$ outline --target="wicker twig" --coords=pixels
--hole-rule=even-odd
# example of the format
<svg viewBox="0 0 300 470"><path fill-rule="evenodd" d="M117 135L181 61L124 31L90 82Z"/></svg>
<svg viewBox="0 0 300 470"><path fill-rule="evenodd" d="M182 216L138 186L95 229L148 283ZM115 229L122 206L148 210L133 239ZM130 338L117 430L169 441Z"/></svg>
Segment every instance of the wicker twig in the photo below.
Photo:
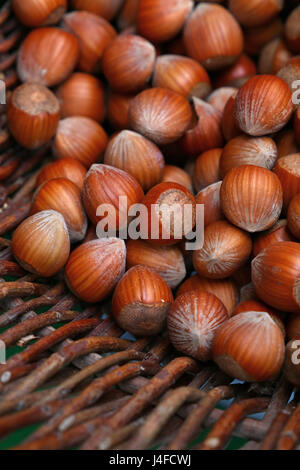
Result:
<svg viewBox="0 0 300 470"><path fill-rule="evenodd" d="M8 18L11 12L11 4L9 0L7 0L0 9L0 24L3 24Z"/></svg>
<svg viewBox="0 0 300 470"><path fill-rule="evenodd" d="M45 156L49 150L49 145L47 144L41 148L31 153L27 153L26 159L23 158L21 164L16 171L13 176L13 180L15 180L34 169L35 167L43 161ZM20 201L30 194L34 188L33 183L35 184L37 176L41 170L36 170L33 174L29 176L26 183L22 189L13 197L13 202ZM7 181L10 182L10 180Z"/></svg>
<svg viewBox="0 0 300 470"><path fill-rule="evenodd" d="M137 434L130 441L127 446L127 450L138 450L147 448L151 444L162 428L168 421L173 414L187 401L198 401L206 396L206 393L200 390L190 387L177 387L176 389L168 393L166 397L157 406L150 414L147 418ZM102 443L98 446L101 450Z"/></svg>
<svg viewBox="0 0 300 470"><path fill-rule="evenodd" d="M69 429L82 423L92 420L97 417L101 415L102 416L106 415L106 416L110 415L117 410L126 403L130 398L126 396L119 397L119 399L117 394L114 399L113 394L107 393L100 402L101 404L91 407L85 409L76 413L73 418L67 426L66 424L65 430ZM113 398L111 401L106 401L106 396Z"/></svg>
<svg viewBox="0 0 300 470"><path fill-rule="evenodd" d="M71 392L73 388L86 379L112 366L126 362L132 360L140 360L144 358L144 354L133 350L129 350L111 355L107 357L99 359L98 361L91 365L85 368L73 376L68 379L64 381L58 386L49 392L48 396L45 397L42 401L42 403L46 403L65 396Z"/></svg>
<svg viewBox="0 0 300 470"><path fill-rule="evenodd" d="M105 337L91 337L81 339L71 344L66 346L58 352L54 353L24 379L6 398L10 400L24 395L33 391L47 380L54 375L68 363L80 356L90 354L88 353L99 351L107 352L112 351L118 351L126 349L130 346L130 342L128 341L117 338Z"/></svg>
<svg viewBox="0 0 300 470"><path fill-rule="evenodd" d="M280 435L277 445L277 450L290 450L294 448L298 442L300 435L300 406L299 403L292 413L284 427Z"/></svg>
<svg viewBox="0 0 300 470"><path fill-rule="evenodd" d="M215 425L206 438L197 448L200 450L215 450L224 448L235 428L245 415L262 411L266 409L270 402L270 399L265 397L259 397L257 398L253 398L240 400L232 404L223 414L220 420Z"/></svg>
<svg viewBox="0 0 300 470"><path fill-rule="evenodd" d="M30 300L26 302L20 301L14 306L0 316L0 328L7 326L14 322L19 316L25 313L42 307L49 306L57 303L61 296L64 291L65 287L64 283L60 283L52 288L47 290L45 294L40 297ZM69 304L69 300L67 303Z"/></svg>
<svg viewBox="0 0 300 470"><path fill-rule="evenodd" d="M0 60L0 72L2 72L12 67L16 60L17 56L17 52L13 52L9 54L3 54Z"/></svg>
<svg viewBox="0 0 300 470"><path fill-rule="evenodd" d="M64 432L55 433L48 436L35 439L31 442L20 445L14 448L14 450L60 450L73 447L78 445L86 439L89 435L93 433L96 428L106 420L102 417L99 417L85 423L79 425Z"/></svg>
<svg viewBox="0 0 300 470"><path fill-rule="evenodd" d="M27 395L27 396L20 399L11 400L11 402L7 404L6 408L2 413L1 411L0 416L4 414L5 413L9 413L9 412L22 410L30 407L45 396L46 396L48 392L49 391L45 390L43 391L35 392L35 393Z"/></svg>
<svg viewBox="0 0 300 470"><path fill-rule="evenodd" d="M2 377L2 374L19 365L23 365L35 359L39 355L43 352L47 350L52 346L58 343L64 339L70 336L74 336L79 334L90 329L98 324L99 320L95 318L90 318L76 321L65 325L56 330L50 335L37 341L37 342L30 346L25 350L15 355L9 359L6 364L0 366L0 372Z"/></svg>
<svg viewBox="0 0 300 470"><path fill-rule="evenodd" d="M1 260L0 263L0 276L14 276L18 277L24 275L24 270L16 263L12 261L6 260Z"/></svg>
<svg viewBox="0 0 300 470"><path fill-rule="evenodd" d="M269 431L261 443L259 449L262 450L271 450L275 448L278 438L284 427L288 421L293 411L294 407L291 403L286 408L280 411L275 418L270 427Z"/></svg>
<svg viewBox="0 0 300 470"><path fill-rule="evenodd" d="M121 336L123 332L112 320L111 318L106 318L89 333L88 336Z"/></svg>
<svg viewBox="0 0 300 470"><path fill-rule="evenodd" d="M10 247L11 245L11 240L9 240L5 238L0 237L0 245L1 249L3 247Z"/></svg>
<svg viewBox="0 0 300 470"><path fill-rule="evenodd" d="M148 417L141 417L135 421L117 430L110 434L107 438L103 440L99 446L99 450L104 450L111 449L130 438L131 435L136 432L139 435L141 427L145 425L145 421L146 421ZM122 446L122 450L126 450L130 449L130 442L125 443L125 446ZM139 449L137 446L137 450Z"/></svg>
<svg viewBox="0 0 300 470"><path fill-rule="evenodd" d="M16 344L19 339L44 327L49 325L53 325L60 322L69 321L74 319L78 314L78 312L66 310L61 312L56 310L52 310L26 320L20 323L0 334L0 338L6 345L6 347Z"/></svg>
<svg viewBox="0 0 300 470"><path fill-rule="evenodd" d="M168 337L166 336L167 337L158 340L153 346L146 356L146 359L151 359L155 360L159 362L167 355L170 350L170 342Z"/></svg>
<svg viewBox="0 0 300 470"><path fill-rule="evenodd" d="M1 250L0 253L0 260L12 260L13 258L12 252L10 247L6 247L6 248Z"/></svg>
<svg viewBox="0 0 300 470"><path fill-rule="evenodd" d="M15 430L44 421L54 415L65 402L62 400L57 400L47 404L47 406L43 405L37 405L22 411L0 418L0 436L2 437ZM82 423L93 420L101 416L105 416L115 411L127 401L129 397L122 397L124 398L115 399L109 402L105 402L99 405L80 412L75 415L72 427L77 426Z"/></svg>
<svg viewBox="0 0 300 470"><path fill-rule="evenodd" d="M14 229L29 215L30 207L31 206L30 202L24 202L26 203L19 204L15 207L11 208L11 214L5 212L1 214L0 227L0 236Z"/></svg>
<svg viewBox="0 0 300 470"><path fill-rule="evenodd" d="M115 385L129 378L142 374L147 374L152 373L159 368L157 364L150 361L143 361L141 362L133 362L116 368L104 376L93 381L87 388L60 410L60 412L39 429L31 436L31 440L46 436L59 427L62 431L74 418L75 413L95 403L105 392Z"/></svg>
<svg viewBox="0 0 300 470"><path fill-rule="evenodd" d="M57 412L60 406L64 403L62 399L55 402L50 403L46 406L33 407L20 412L8 415L0 418L0 435L1 437L5 436L11 432L20 428L43 421L48 418L52 416Z"/></svg>
<svg viewBox="0 0 300 470"><path fill-rule="evenodd" d="M126 404L106 422L105 427L100 429L87 441L83 447L85 449L93 449L98 448L103 439L106 439L111 433L120 427L130 423L131 420L137 418L142 411L154 400L158 397L185 372L196 371L198 367L196 363L192 358L182 357L173 360L166 366L131 398L131 400Z"/></svg>
<svg viewBox="0 0 300 470"><path fill-rule="evenodd" d="M227 399L232 397L234 393L234 389L229 386L220 386L211 390L191 412L173 440L168 447L169 450L173 450L182 449L186 448L188 444L195 436L201 429L201 427L205 419L214 408L219 401L223 399Z"/></svg>
<svg viewBox="0 0 300 470"><path fill-rule="evenodd" d="M300 407L297 393L290 403L292 389L280 380L250 386L246 384L232 385L231 379L223 374L214 363L200 364L188 357L177 357L165 333L155 338L140 338L134 341L123 340L123 331L114 321L111 315L111 298L92 308L74 298L62 281L62 271L49 282L25 273L13 256L10 239L12 232L28 215L39 171L52 158L49 144L36 151L29 151L20 147L8 130L5 106L0 105L0 301L3 313L0 317L0 328L7 328L0 336L7 348L16 344L26 348L9 358L6 365L0 365L0 437L41 422L41 427L15 449L68 449L79 446L83 449L146 449L157 445L161 449L175 450L188 448L203 429L212 427L207 437L196 449L222 449L234 435L248 440L241 449L296 449L300 436ZM5 81L8 100L19 80L15 64L24 29L15 18L8 0L0 10L0 79ZM234 399L226 411L216 408L220 400ZM242 289L242 296L253 296L253 286L249 285ZM250 416L256 411L265 412L261 420ZM13 276L18 280L6 283L3 276ZM50 310L44 313L36 314L42 306ZM60 322L68 323L55 329ZM111 353L101 357L102 351ZM82 312L75 311L80 304Z"/></svg>
<svg viewBox="0 0 300 470"><path fill-rule="evenodd" d="M28 374L40 365L40 360L36 362L31 363L24 365L18 366L14 368L10 371L6 373L3 374L1 382L1 386L0 391L5 390L8 388L4 386L10 382L14 382L15 380L20 378Z"/></svg>
<svg viewBox="0 0 300 470"><path fill-rule="evenodd" d="M42 295L49 290L49 286L32 282L20 281L16 281L12 282L8 282L0 284L0 301L8 297L25 297L37 295L39 296Z"/></svg>
<svg viewBox="0 0 300 470"><path fill-rule="evenodd" d="M13 174L20 164L21 161L19 156L14 155L3 163L0 168L0 181L2 181L6 180L9 176Z"/></svg>
<svg viewBox="0 0 300 470"><path fill-rule="evenodd" d="M0 53L3 53L10 49L12 49L18 42L21 38L22 36L22 32L18 30L11 33L11 34L4 39L0 41Z"/></svg>

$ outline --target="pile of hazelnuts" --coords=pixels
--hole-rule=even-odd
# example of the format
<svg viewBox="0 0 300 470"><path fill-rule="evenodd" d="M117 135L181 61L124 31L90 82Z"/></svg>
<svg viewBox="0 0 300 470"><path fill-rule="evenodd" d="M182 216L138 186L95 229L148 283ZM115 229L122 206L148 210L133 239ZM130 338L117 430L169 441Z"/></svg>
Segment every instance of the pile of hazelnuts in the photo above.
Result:
<svg viewBox="0 0 300 470"><path fill-rule="evenodd" d="M33 151L48 145L47 163L38 172L29 217L22 221L12 236L13 256L25 270L48 279L62 272L69 290L84 303L99 303L112 300L112 315L119 326L137 337L157 335L167 330L171 342L179 354L188 355L200 361L214 360L227 375L245 381L264 381L276 378L282 370L289 381L300 387L300 365L293 362L294 343L300 336L300 8L299 1L263 0L194 1L188 0L11 0L16 18L26 27L26 34L18 52L17 71L20 83L7 98L7 122L9 131L20 146ZM120 196L127 198L128 207L141 204L148 208L146 239L123 239L119 235L129 221L129 215L119 203ZM179 232L172 224L168 239L163 236L173 204L192 207L191 224ZM96 228L105 216L96 209L106 203L116 210L116 236L98 238ZM198 204L204 205L204 243L195 250L187 250L185 241L197 222L196 209ZM152 238L151 226L159 226L159 237ZM155 204L160 210L150 211Z"/></svg>

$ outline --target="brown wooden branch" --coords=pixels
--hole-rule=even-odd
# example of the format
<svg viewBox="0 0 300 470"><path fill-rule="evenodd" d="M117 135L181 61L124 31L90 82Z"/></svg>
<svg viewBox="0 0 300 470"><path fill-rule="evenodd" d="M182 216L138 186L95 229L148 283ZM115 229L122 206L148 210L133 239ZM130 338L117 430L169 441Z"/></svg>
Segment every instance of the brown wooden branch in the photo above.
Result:
<svg viewBox="0 0 300 470"><path fill-rule="evenodd" d="M0 285L0 301L8 297L25 297L37 295L39 296L44 294L49 290L49 286L32 282L20 281L15 281L11 282L6 282Z"/></svg>
<svg viewBox="0 0 300 470"><path fill-rule="evenodd" d="M234 392L233 388L229 386L220 386L210 390L207 394L197 405L191 412L180 429L177 434L168 447L168 450L176 450L185 449L190 441L194 438L197 433L200 432L204 421L209 414L220 400L230 398L233 396Z"/></svg>
<svg viewBox="0 0 300 470"><path fill-rule="evenodd" d="M35 298L26 302L20 302L15 306L10 309L0 316L0 328L6 327L14 322L20 315L30 311L35 310L42 307L49 306L57 303L63 293L65 289L64 283L60 283L52 288L47 290L45 294L40 297ZM70 305L72 303L70 301L71 297L68 297L66 304Z"/></svg>
<svg viewBox="0 0 300 470"><path fill-rule="evenodd" d="M67 402L61 399L48 403L47 406L43 405L35 405L26 409L0 418L0 436L3 437L14 431L30 425L45 421L52 416L58 411L60 406ZM105 402L102 404L88 409L76 414L72 427L77 426L82 423L93 420L99 416L102 416L110 414L115 411L127 401L129 397L122 397L124 398L115 399L109 402Z"/></svg>
<svg viewBox="0 0 300 470"><path fill-rule="evenodd" d="M1 249L3 247L10 247L11 245L11 240L4 238L0 237L0 245Z"/></svg>
<svg viewBox="0 0 300 470"><path fill-rule="evenodd" d="M118 364L118 365L131 360L140 360L144 359L144 354L133 350L127 350L129 351L120 352L100 359L93 364L83 369L68 379L64 381L58 386L54 389L50 390L48 395L43 398L40 404L44 404L50 401L53 401L61 397L64 397L72 391L77 385L85 380L90 377L110 367Z"/></svg>
<svg viewBox="0 0 300 470"><path fill-rule="evenodd" d="M14 229L29 215L31 204L30 202L26 202L25 204L19 205L15 207L13 213L9 214L7 214L3 213L0 222L0 235L2 235L13 230Z"/></svg>
<svg viewBox="0 0 300 470"><path fill-rule="evenodd" d="M102 417L99 417L87 422L79 425L64 432L55 433L45 437L37 438L31 442L22 444L13 448L12 450L60 450L73 447L78 445L86 439L101 424L106 420Z"/></svg>
<svg viewBox="0 0 300 470"><path fill-rule="evenodd" d="M44 327L49 325L53 325L60 322L69 321L75 319L79 312L70 310L62 311L51 310L49 311L28 319L20 323L0 334L0 340L4 342L7 347L16 344L18 340L25 336L30 334Z"/></svg>
<svg viewBox="0 0 300 470"><path fill-rule="evenodd" d="M26 159L22 158L22 162L17 171L13 174L14 179L16 179L31 171L42 161L49 150L49 145L47 144L41 148L28 154ZM17 201L21 200L21 197L14 197L12 201ZM34 173L34 179L38 175L39 170ZM31 182L32 178L32 174L28 179L28 182ZM27 194L23 192L22 193L23 197Z"/></svg>
<svg viewBox="0 0 300 470"><path fill-rule="evenodd" d="M18 54L16 53L18 52L13 52L9 54L3 54L0 61L0 72L2 72L11 67L12 67L16 60Z"/></svg>
<svg viewBox="0 0 300 470"><path fill-rule="evenodd" d="M39 362L35 362L33 363L32 363L16 367L9 371L3 374L2 379L0 385L0 392L2 392L3 388L4 385L17 379L20 378L29 373L36 368L39 364Z"/></svg>
<svg viewBox="0 0 300 470"><path fill-rule="evenodd" d="M131 342L122 339L110 337L90 337L78 340L69 345L65 346L62 350L53 354L45 360L20 383L14 389L6 398L9 400L23 396L33 391L40 386L59 371L67 364L76 358L99 350L103 352L127 350Z"/></svg>
<svg viewBox="0 0 300 470"><path fill-rule="evenodd" d="M51 419L47 423L41 427L31 436L30 441L39 438L46 436L58 428L62 431L74 418L74 414L88 406L94 404L104 393L112 387L123 381L141 374L149 374L159 366L155 363L149 361L147 362L133 362L116 368L104 376L94 380L89 386L67 404Z"/></svg>
<svg viewBox="0 0 300 470"><path fill-rule="evenodd" d="M15 277L23 276L25 273L23 269L16 263L12 261L6 260L1 260L0 263L0 275L1 277L6 276L17 276Z"/></svg>
<svg viewBox="0 0 300 470"><path fill-rule="evenodd" d="M270 398L262 397L255 398L251 398L238 401L232 404L222 415L222 416L214 426L205 439L196 449L201 450L216 450L224 448L233 431L239 423L246 415L263 411L267 408L270 402Z"/></svg>
<svg viewBox="0 0 300 470"><path fill-rule="evenodd" d="M14 47L21 38L22 37L22 33L20 30L16 30L7 37L4 39L0 41L0 53L3 53L10 49Z"/></svg>
<svg viewBox="0 0 300 470"><path fill-rule="evenodd" d="M11 12L11 2L8 0L7 0L0 9L0 24L2 25L8 18Z"/></svg>
<svg viewBox="0 0 300 470"><path fill-rule="evenodd" d="M291 450L295 447L298 442L300 435L300 405L299 403L289 418L282 431L279 438L276 448L278 450Z"/></svg>
<svg viewBox="0 0 300 470"><path fill-rule="evenodd" d="M135 432L139 434L141 427L146 423L144 422L149 418L147 417L142 417L123 427L117 430L110 434L107 438L103 440L99 446L99 450L106 450L111 449L130 438L131 435ZM131 441L123 446L121 446L122 450L129 450L129 446Z"/></svg>
<svg viewBox="0 0 300 470"><path fill-rule="evenodd" d="M191 371L196 372L198 368L196 361L187 357L181 357L173 360L166 366L136 393L126 405L125 405L106 422L105 428L101 428L91 436L82 448L85 449L95 449L99 447L100 443L110 435L115 430L128 424L134 419L139 417L140 413L165 391L171 384L175 383L178 378L182 376L183 373Z"/></svg>
<svg viewBox="0 0 300 470"><path fill-rule="evenodd" d="M3 181L13 174L20 164L21 162L20 157L16 156L13 156L0 166L0 181Z"/></svg>
<svg viewBox="0 0 300 470"><path fill-rule="evenodd" d="M169 420L186 401L198 401L202 399L206 396L206 393L198 389L190 387L177 387L177 388L167 394L167 395L155 408L145 420L138 433L135 434L126 446L126 450L142 450L150 446L152 442ZM101 442L98 447L100 450L103 449Z"/></svg>
<svg viewBox="0 0 300 470"><path fill-rule="evenodd" d="M279 437L284 428L288 421L294 409L294 405L290 404L278 413L271 425L265 437L262 441L259 447L260 450L273 450L275 447Z"/></svg>
<svg viewBox="0 0 300 470"><path fill-rule="evenodd" d="M6 408L4 409L0 412L0 417L4 414L8 414L9 412L22 410L32 406L34 404L40 400L48 394L48 390L44 390L42 391L36 392L32 394L28 394L27 396L20 399L11 400L9 404L7 401Z"/></svg>
<svg viewBox="0 0 300 470"><path fill-rule="evenodd" d="M13 260L13 257L12 252L10 247L6 247L0 251L0 260Z"/></svg>
<svg viewBox="0 0 300 470"><path fill-rule="evenodd" d="M33 360L44 351L46 351L66 338L74 336L89 330L99 322L99 319L95 318L86 319L72 322L65 325L56 330L50 335L41 339L21 352L8 359L7 363L1 366L0 367L0 371L1 377L4 372L11 370L14 367L25 364ZM2 404L0 404L1 409Z"/></svg>

